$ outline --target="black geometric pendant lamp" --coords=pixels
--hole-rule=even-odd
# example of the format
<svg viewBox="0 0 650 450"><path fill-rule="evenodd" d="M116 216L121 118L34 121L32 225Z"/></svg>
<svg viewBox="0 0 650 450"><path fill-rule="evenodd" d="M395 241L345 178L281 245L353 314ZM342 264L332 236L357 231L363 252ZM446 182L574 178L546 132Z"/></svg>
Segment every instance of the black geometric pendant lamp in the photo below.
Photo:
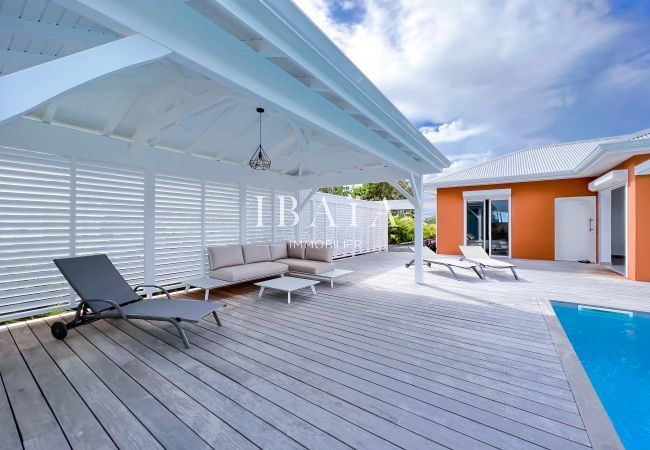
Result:
<svg viewBox="0 0 650 450"><path fill-rule="evenodd" d="M256 170L266 170L270 169L271 165L271 161L270 159L264 150L262 144L262 114L264 113L264 109L259 107L255 110L259 113L259 144L257 148L249 161L249 166Z"/></svg>

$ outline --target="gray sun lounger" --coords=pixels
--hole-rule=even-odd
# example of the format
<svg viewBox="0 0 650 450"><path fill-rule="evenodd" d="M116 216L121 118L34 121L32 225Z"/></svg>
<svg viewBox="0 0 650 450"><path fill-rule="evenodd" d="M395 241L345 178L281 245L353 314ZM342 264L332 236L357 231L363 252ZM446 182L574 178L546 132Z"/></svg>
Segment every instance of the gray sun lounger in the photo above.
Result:
<svg viewBox="0 0 650 450"><path fill-rule="evenodd" d="M427 247L423 247L423 260L429 267L434 264L445 266L451 272L455 279L459 279L453 268L469 269L473 270L480 279L484 279L478 269L478 265L472 262L460 260L460 259L448 256L439 255ZM415 253L415 247L408 247L411 252ZM410 263L406 264L407 268L414 263L414 259Z"/></svg>
<svg viewBox="0 0 650 450"><path fill-rule="evenodd" d="M101 319L115 318L127 320L135 319L171 322L176 327L185 347L189 349L189 342L180 321L197 322L212 312L218 326L222 326L216 312L226 305L220 302L204 302L189 300L173 300L165 288L152 285L139 285L132 289L105 254L96 255L66 258L53 260L55 264L81 300L73 320L67 323L55 322L51 327L52 335L59 340L65 339L68 330ZM135 291L144 287L154 287L161 290L168 298L145 300Z"/></svg>

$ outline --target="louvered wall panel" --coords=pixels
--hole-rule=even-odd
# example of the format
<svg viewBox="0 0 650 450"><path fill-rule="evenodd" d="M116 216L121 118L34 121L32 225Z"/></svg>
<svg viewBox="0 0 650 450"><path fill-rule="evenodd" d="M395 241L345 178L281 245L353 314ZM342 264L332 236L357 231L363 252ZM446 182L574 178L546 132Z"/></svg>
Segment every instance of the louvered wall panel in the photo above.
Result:
<svg viewBox="0 0 650 450"><path fill-rule="evenodd" d="M16 314L31 315L41 309L68 304L70 299L68 286L52 262L53 258L70 256L71 212L71 161L67 158L33 152L0 148L0 245L0 315Z"/></svg>
<svg viewBox="0 0 650 450"><path fill-rule="evenodd" d="M268 243L272 242L272 222L273 216L272 212L273 208L271 189L257 188L248 186L246 190L246 243ZM261 208L258 207L258 197L262 196L262 201ZM261 222L259 219L258 214L261 214ZM264 226L258 226L259 223Z"/></svg>
<svg viewBox="0 0 650 450"><path fill-rule="evenodd" d="M165 286L175 286L184 279L201 276L203 272L202 219L202 190L201 183L184 178L161 175L156 175L155 184L155 273L156 283Z"/></svg>
<svg viewBox="0 0 650 450"><path fill-rule="evenodd" d="M240 196L238 184L231 184L206 182L204 198L205 204L204 209L205 223L204 227L205 237L204 236L205 247L218 245L239 244L240 240ZM209 270L208 265L207 253L204 248L204 262L206 269L206 274Z"/></svg>
<svg viewBox="0 0 650 450"><path fill-rule="evenodd" d="M296 236L297 230L295 225L292 225L296 217L290 212L291 208L295 211L298 208L293 208L295 200L297 206L297 203L294 192L276 191L275 194L275 216L274 220L275 228L275 242L279 243L283 242L296 240ZM281 198L284 198L284 226L281 226Z"/></svg>
<svg viewBox="0 0 650 450"><path fill-rule="evenodd" d="M313 200L310 200L305 204L300 213L300 234L299 239L302 241L307 241L312 240L313 236L313 229L310 225L312 221L313 217Z"/></svg>
<svg viewBox="0 0 650 450"><path fill-rule="evenodd" d="M124 278L132 285L144 284L144 254L145 250L144 217L145 188L144 183L144 170L130 169L92 163L78 162L76 172L76 255L106 253Z"/></svg>

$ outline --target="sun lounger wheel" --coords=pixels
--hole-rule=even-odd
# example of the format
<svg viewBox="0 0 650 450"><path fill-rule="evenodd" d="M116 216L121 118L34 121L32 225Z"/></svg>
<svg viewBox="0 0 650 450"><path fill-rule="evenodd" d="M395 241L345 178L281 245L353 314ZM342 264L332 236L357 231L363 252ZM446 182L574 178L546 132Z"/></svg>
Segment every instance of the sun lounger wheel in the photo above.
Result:
<svg viewBox="0 0 650 450"><path fill-rule="evenodd" d="M64 340L67 335L67 328L64 322L56 322L51 325L51 332L54 337L59 340Z"/></svg>

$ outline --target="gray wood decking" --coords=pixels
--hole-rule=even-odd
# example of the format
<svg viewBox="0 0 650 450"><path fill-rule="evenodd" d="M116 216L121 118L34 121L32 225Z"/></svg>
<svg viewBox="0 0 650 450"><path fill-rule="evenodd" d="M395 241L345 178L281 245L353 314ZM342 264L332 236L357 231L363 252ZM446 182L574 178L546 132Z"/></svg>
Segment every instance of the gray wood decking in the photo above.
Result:
<svg viewBox="0 0 650 450"><path fill-rule="evenodd" d="M537 301L539 297L650 310L650 285L628 281L596 267L574 264L518 261L522 281L516 283L509 272L489 271L487 281L460 270L458 282L443 268L425 269L425 285L413 285L413 269L403 268L409 254L383 253L342 260L337 266L357 271L346 282L337 282L333 290L323 282L316 297L307 291L296 293L292 305L286 305L286 295L269 293L260 301L256 301L257 288L249 284L213 291L211 297L229 304L220 315L224 327L217 327L211 318L185 327L193 347L186 351L169 323L102 321L72 330L64 343L53 339L47 326L54 318L0 327L0 449L29 448L325 448L538 448L583 449L592 446ZM202 300L204 291L192 291L190 295Z"/></svg>

